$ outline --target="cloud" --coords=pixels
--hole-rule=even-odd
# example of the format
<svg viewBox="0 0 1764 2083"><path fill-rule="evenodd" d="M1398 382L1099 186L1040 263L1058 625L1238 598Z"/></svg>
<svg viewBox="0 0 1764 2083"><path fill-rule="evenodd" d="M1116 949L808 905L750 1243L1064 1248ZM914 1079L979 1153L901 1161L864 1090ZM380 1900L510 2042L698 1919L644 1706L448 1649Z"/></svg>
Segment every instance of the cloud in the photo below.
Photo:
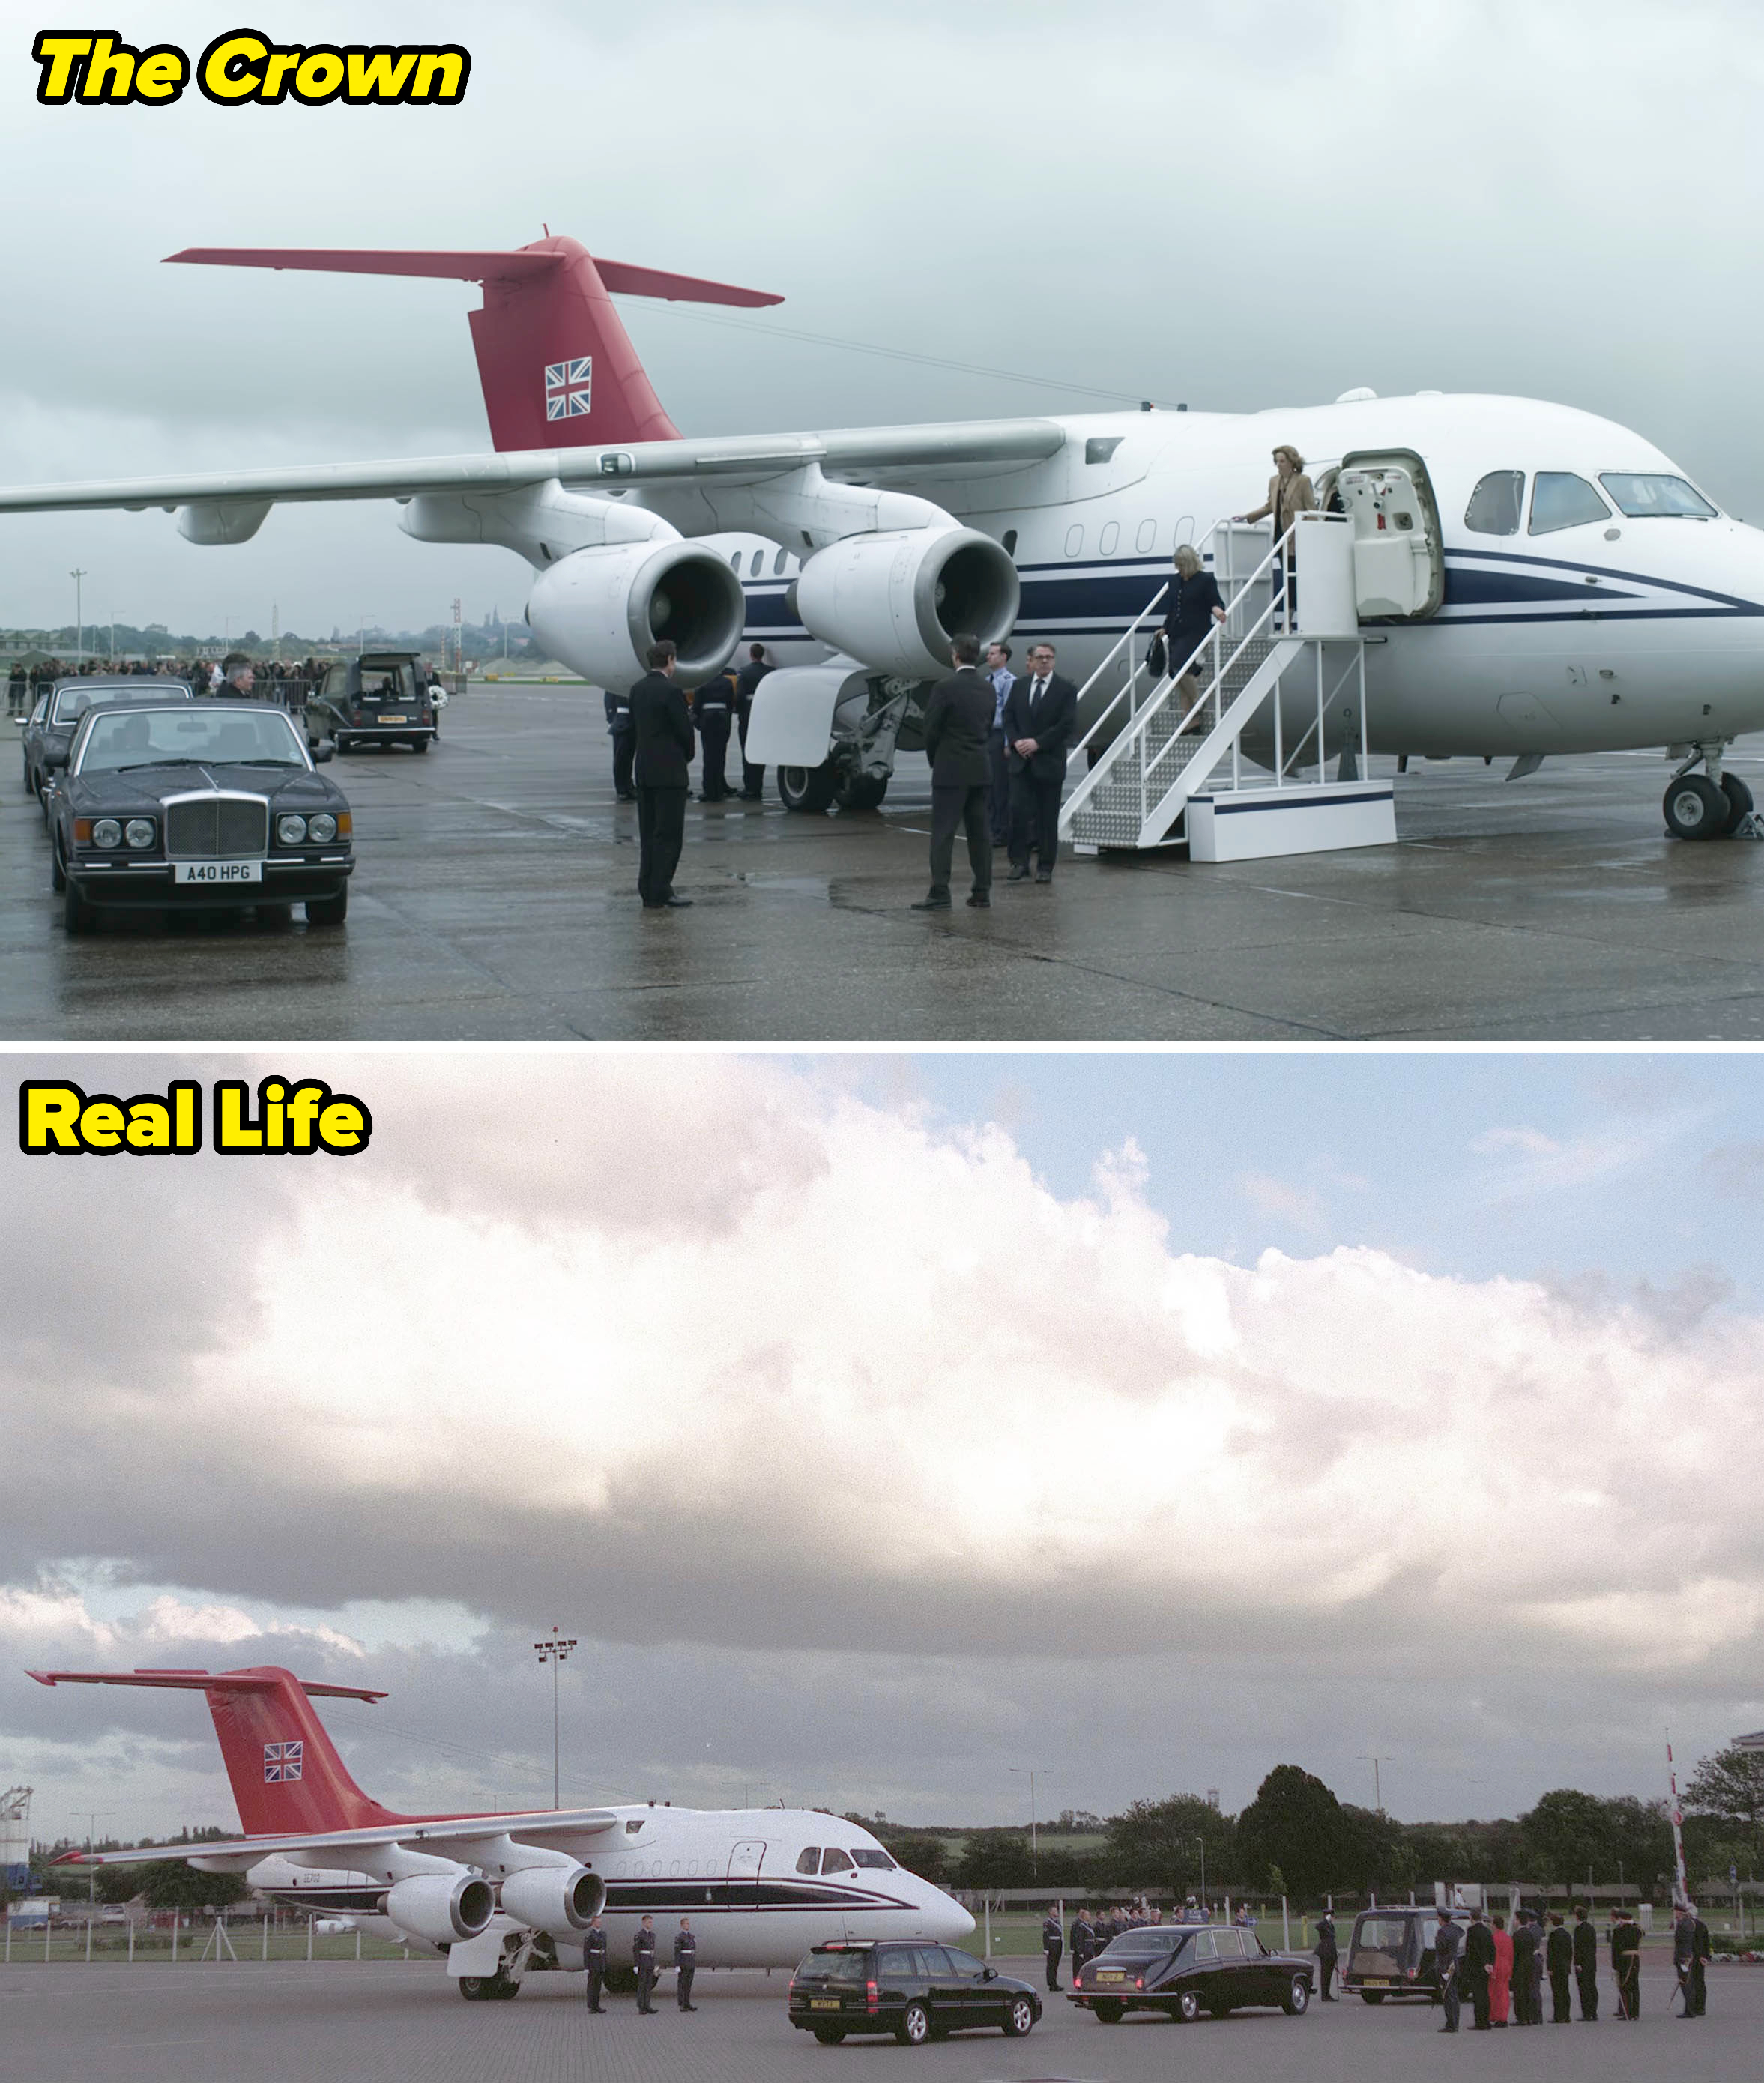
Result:
<svg viewBox="0 0 1764 2083"><path fill-rule="evenodd" d="M1288 1223L1305 1231L1317 1233L1326 1230L1329 1219L1319 1194L1266 1172L1251 1172L1238 1175L1237 1190L1258 1212Z"/></svg>

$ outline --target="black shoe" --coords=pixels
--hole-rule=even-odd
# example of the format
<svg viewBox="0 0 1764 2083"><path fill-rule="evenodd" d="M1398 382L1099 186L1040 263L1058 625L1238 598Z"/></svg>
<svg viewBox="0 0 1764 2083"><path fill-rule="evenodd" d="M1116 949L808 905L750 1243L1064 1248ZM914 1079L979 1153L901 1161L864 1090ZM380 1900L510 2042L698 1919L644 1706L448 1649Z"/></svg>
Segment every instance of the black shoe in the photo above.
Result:
<svg viewBox="0 0 1764 2083"><path fill-rule="evenodd" d="M915 902L911 908L922 911L932 911L951 908L951 898L947 895L929 897L926 899Z"/></svg>
<svg viewBox="0 0 1764 2083"><path fill-rule="evenodd" d="M1013 868L1006 879L1009 883L1014 883L1030 879L1030 870L1026 866L1017 866Z"/></svg>
<svg viewBox="0 0 1764 2083"><path fill-rule="evenodd" d="M1053 879L1052 870L1040 869L1036 872L1034 880L1039 884L1051 884Z"/></svg>
<svg viewBox="0 0 1764 2083"><path fill-rule="evenodd" d="M622 802L635 802L637 799L634 792L618 792L616 800Z"/></svg>
<svg viewBox="0 0 1764 2083"><path fill-rule="evenodd" d="M965 900L969 908L990 908L991 899L989 893L975 891Z"/></svg>
<svg viewBox="0 0 1764 2083"><path fill-rule="evenodd" d="M670 894L662 902L662 908L690 908L695 901Z"/></svg>
<svg viewBox="0 0 1764 2083"><path fill-rule="evenodd" d="M1438 2030L1442 2033L1449 2034L1457 2032L1458 2028L1453 2026L1446 2025L1440 2027Z"/></svg>

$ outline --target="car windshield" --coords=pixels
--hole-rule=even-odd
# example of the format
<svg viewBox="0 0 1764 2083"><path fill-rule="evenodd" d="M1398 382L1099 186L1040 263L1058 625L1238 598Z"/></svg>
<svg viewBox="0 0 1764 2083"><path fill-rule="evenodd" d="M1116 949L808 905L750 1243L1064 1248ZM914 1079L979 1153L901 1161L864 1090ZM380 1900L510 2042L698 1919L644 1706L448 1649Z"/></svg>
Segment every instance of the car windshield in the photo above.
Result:
<svg viewBox="0 0 1764 2083"><path fill-rule="evenodd" d="M873 1847L852 1848L850 1856L857 1868L885 1870L895 1870L895 1862L882 1849Z"/></svg>
<svg viewBox="0 0 1764 2083"><path fill-rule="evenodd" d="M797 1971L797 1978L861 1984L866 1979L870 1957L867 1953L843 1952L813 1953L802 1961Z"/></svg>
<svg viewBox="0 0 1764 2083"><path fill-rule="evenodd" d="M1672 474L1601 473L1601 482L1624 515L1631 518L1687 517L1704 518L1714 517L1718 510L1682 477Z"/></svg>
<svg viewBox="0 0 1764 2083"><path fill-rule="evenodd" d="M1110 1959L1149 1959L1170 1954L1184 1941L1187 1933L1173 1927L1151 1927L1128 1932L1113 1940L1101 1957Z"/></svg>
<svg viewBox="0 0 1764 2083"><path fill-rule="evenodd" d="M211 707L205 703L181 709L126 709L95 715L85 726L84 746L76 761L78 772L116 771L141 766L188 762L215 764L307 765L304 750L285 712L279 709L246 710Z"/></svg>
<svg viewBox="0 0 1764 2083"><path fill-rule="evenodd" d="M1365 1917L1361 1920L1355 1934L1356 1946L1400 1955L1407 1946L1410 1929L1409 1920L1398 1917Z"/></svg>
<svg viewBox="0 0 1764 2083"><path fill-rule="evenodd" d="M158 689L147 690L140 681L116 685L63 689L56 694L52 721L57 725L74 723L91 707L123 700L162 698ZM175 693L168 698L178 699ZM188 688L183 693L188 698Z"/></svg>

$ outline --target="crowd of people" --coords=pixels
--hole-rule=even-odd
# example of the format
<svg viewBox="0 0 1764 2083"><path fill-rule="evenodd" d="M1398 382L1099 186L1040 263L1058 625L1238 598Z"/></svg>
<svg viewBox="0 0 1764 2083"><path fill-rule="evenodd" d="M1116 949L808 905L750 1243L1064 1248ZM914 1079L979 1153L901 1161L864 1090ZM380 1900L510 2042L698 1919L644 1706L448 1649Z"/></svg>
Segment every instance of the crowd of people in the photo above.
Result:
<svg viewBox="0 0 1764 2083"><path fill-rule="evenodd" d="M87 657L73 662L48 657L29 663L15 659L8 674L8 714L15 716L28 712L42 691L62 680L78 678L172 679L185 682L195 694L218 694L227 682L250 674L244 691L298 707L307 687L322 678L326 665L315 657L292 661L255 660L244 652L234 652L218 660L114 660Z"/></svg>
<svg viewBox="0 0 1764 2083"><path fill-rule="evenodd" d="M1443 1911L1434 1948L1446 2032L1458 2031L1462 2003L1469 2001L1476 2030L1544 2024L1544 1982L1550 1984L1551 2024L1571 2023L1571 1987L1578 1997L1581 2022L1597 2022L1600 2013L1598 1975L1599 1935L1584 1903L1574 1905L1572 1929L1561 1912L1521 1908L1509 1931L1505 1916L1472 1908L1462 1930L1452 1910ZM1707 2014L1706 1963L1713 1952L1707 1925L1688 1902L1674 1911L1673 1962L1683 2002L1680 2017L1688 2022ZM1619 2022L1635 2022L1641 2016L1640 1925L1631 1910L1618 1908L1606 1934Z"/></svg>

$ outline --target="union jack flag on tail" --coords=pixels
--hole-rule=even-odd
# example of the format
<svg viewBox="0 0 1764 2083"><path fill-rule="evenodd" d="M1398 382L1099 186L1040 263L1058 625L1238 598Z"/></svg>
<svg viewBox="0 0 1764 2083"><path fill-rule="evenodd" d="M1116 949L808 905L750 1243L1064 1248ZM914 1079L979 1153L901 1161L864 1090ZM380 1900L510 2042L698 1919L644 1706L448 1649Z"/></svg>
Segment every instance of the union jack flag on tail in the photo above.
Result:
<svg viewBox="0 0 1764 2083"><path fill-rule="evenodd" d="M544 379L546 416L548 421L586 415L590 412L592 366L591 355L546 365Z"/></svg>

